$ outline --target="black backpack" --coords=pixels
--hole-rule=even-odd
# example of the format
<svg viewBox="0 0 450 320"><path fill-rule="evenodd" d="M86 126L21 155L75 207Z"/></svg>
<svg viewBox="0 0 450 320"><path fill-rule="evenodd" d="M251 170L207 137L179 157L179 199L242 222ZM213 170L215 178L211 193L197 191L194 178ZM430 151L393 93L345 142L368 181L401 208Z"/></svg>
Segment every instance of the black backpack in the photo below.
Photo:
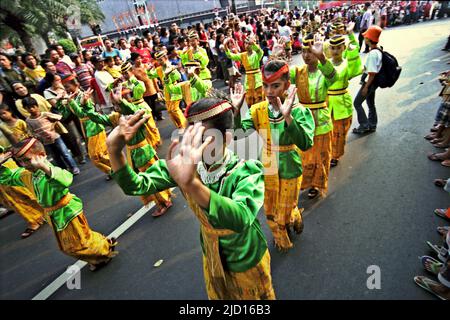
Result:
<svg viewBox="0 0 450 320"><path fill-rule="evenodd" d="M399 65L397 59L392 55L381 48L377 48L377 50L380 50L382 54L382 66L379 72L375 77L375 81L378 87L383 88L391 87L395 84L399 77L401 73L402 69Z"/></svg>

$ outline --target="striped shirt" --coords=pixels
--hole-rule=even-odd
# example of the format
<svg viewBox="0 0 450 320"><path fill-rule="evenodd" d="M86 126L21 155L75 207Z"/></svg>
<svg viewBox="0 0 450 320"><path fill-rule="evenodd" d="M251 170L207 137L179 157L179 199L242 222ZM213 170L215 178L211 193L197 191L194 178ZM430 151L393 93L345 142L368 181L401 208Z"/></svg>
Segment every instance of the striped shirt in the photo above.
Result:
<svg viewBox="0 0 450 320"><path fill-rule="evenodd" d="M91 82L93 71L89 67L89 66L85 64L82 64L74 68L74 70L76 73L78 82L79 82L81 86L84 91L88 90L91 86Z"/></svg>
<svg viewBox="0 0 450 320"><path fill-rule="evenodd" d="M38 118L32 118L28 117L26 120L27 127L32 131L33 136L40 140L44 145L53 144L60 136L55 130L55 123L60 120L63 116L49 112L42 112Z"/></svg>

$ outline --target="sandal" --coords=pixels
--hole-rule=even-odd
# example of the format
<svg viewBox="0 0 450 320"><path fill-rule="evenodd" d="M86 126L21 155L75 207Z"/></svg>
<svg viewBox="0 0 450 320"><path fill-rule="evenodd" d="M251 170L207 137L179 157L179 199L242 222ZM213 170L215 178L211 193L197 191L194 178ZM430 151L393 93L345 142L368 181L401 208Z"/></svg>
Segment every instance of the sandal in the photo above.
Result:
<svg viewBox="0 0 450 320"><path fill-rule="evenodd" d="M444 248L446 247L435 245L434 246L431 242L427 241L427 245L429 246L433 253L435 253L441 261L445 263L446 261L447 249Z"/></svg>
<svg viewBox="0 0 450 320"><path fill-rule="evenodd" d="M308 197L309 199L313 199L317 197L319 194L319 190L315 188L311 188L313 189L310 189L308 193Z"/></svg>
<svg viewBox="0 0 450 320"><path fill-rule="evenodd" d="M94 272L99 270L107 265L112 259L113 258L108 258L108 259L102 262L95 264L89 264L89 267L90 271Z"/></svg>
<svg viewBox="0 0 450 320"><path fill-rule="evenodd" d="M431 286L429 285L440 285L439 283L432 280L426 277L421 276L418 276L414 277L414 282L419 286L429 292L433 294L437 297L443 300L446 300L446 298L442 297L439 293L435 292Z"/></svg>
<svg viewBox="0 0 450 320"><path fill-rule="evenodd" d="M330 167L336 167L338 164L339 160L335 159L332 159L330 162Z"/></svg>
<svg viewBox="0 0 450 320"><path fill-rule="evenodd" d="M152 214L153 217L159 217L165 214L167 211L173 204L172 202L167 202L165 205L165 206L160 207L153 213Z"/></svg>
<svg viewBox="0 0 450 320"><path fill-rule="evenodd" d="M432 141L430 140L432 140L437 138L437 134L434 132L432 133L431 133L425 136L424 139Z"/></svg>
<svg viewBox="0 0 450 320"><path fill-rule="evenodd" d="M442 153L435 152L437 153L432 153L428 154L428 158L433 161L443 161L446 159L442 157L440 157L438 156L442 154Z"/></svg>
<svg viewBox="0 0 450 320"><path fill-rule="evenodd" d="M433 144L433 146L440 149L444 149L449 147L449 145L441 142L439 143L437 143Z"/></svg>
<svg viewBox="0 0 450 320"><path fill-rule="evenodd" d="M441 236L445 237L450 230L450 226L442 226L444 227L439 226L438 228L437 226L437 231Z"/></svg>
<svg viewBox="0 0 450 320"><path fill-rule="evenodd" d="M110 242L111 248L110 246L112 252L113 251L114 251L116 246L118 245L117 239L113 237L107 240Z"/></svg>
<svg viewBox="0 0 450 320"><path fill-rule="evenodd" d="M303 220L299 222L294 222L293 228L296 234L300 234L302 233L304 229L304 225Z"/></svg>
<svg viewBox="0 0 450 320"><path fill-rule="evenodd" d="M443 161L442 160L441 165L442 165L446 167L450 167L450 159L448 159Z"/></svg>
<svg viewBox="0 0 450 320"><path fill-rule="evenodd" d="M450 209L435 209L434 212L436 215L440 217L449 221L450 221Z"/></svg>
<svg viewBox="0 0 450 320"><path fill-rule="evenodd" d="M437 187L444 188L446 184L447 180L448 179L436 179L435 178L434 183Z"/></svg>
<svg viewBox="0 0 450 320"><path fill-rule="evenodd" d="M30 236L37 230L38 230L38 228L36 229L27 228L21 235L21 238L24 239Z"/></svg>
<svg viewBox="0 0 450 320"><path fill-rule="evenodd" d="M438 275L441 269L444 265L444 264L437 260L432 257L428 256L421 256L423 257L419 257L425 270L433 274L434 275Z"/></svg>

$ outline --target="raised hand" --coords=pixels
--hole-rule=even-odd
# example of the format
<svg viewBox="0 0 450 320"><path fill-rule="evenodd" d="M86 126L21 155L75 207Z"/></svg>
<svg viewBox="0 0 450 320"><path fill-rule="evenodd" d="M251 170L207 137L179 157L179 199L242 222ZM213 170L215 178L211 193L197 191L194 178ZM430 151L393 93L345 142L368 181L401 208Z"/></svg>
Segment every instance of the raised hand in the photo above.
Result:
<svg viewBox="0 0 450 320"><path fill-rule="evenodd" d="M117 104L118 103L122 100L122 84L119 84L117 88L114 89L111 93L112 102Z"/></svg>
<svg viewBox="0 0 450 320"><path fill-rule="evenodd" d="M49 162L46 157L47 156L39 155L35 155L30 161L30 166L37 170L39 169L42 170L47 173L50 172L49 163Z"/></svg>
<svg viewBox="0 0 450 320"><path fill-rule="evenodd" d="M282 105L281 101L279 97L276 98L275 102L278 106L278 107L285 119L290 118L291 114L291 111L294 103L296 91L294 87L291 86L288 90L288 94L283 104Z"/></svg>
<svg viewBox="0 0 450 320"><path fill-rule="evenodd" d="M140 127L146 122L150 116L145 114L145 110L138 110L135 114L126 116L122 116L119 120L119 134L125 142L129 142L135 135Z"/></svg>
<svg viewBox="0 0 450 320"><path fill-rule="evenodd" d="M241 83L237 83L236 85L235 83L234 89L230 87L230 97L232 105L236 111L240 110L243 104L245 97L246 93L242 84Z"/></svg>
<svg viewBox="0 0 450 320"><path fill-rule="evenodd" d="M81 105L83 105L87 104L87 103L91 98L93 91L92 87L91 89L90 87L89 89L85 91L82 97L81 101Z"/></svg>
<svg viewBox="0 0 450 320"><path fill-rule="evenodd" d="M350 21L347 26L346 32L348 33L346 34L349 34L353 32L355 25L356 24L352 21Z"/></svg>
<svg viewBox="0 0 450 320"><path fill-rule="evenodd" d="M196 176L196 171L197 165L202 158L204 150L212 141L212 137L207 137L203 142L203 134L206 128L197 122L194 126L190 126L186 129L181 142L178 140L171 143L166 160L168 170L170 175L178 185L182 189L190 185L194 180ZM177 148L178 152L174 154Z"/></svg>
<svg viewBox="0 0 450 320"><path fill-rule="evenodd" d="M196 67L188 67L187 69L187 73L189 78L193 77L195 74Z"/></svg>

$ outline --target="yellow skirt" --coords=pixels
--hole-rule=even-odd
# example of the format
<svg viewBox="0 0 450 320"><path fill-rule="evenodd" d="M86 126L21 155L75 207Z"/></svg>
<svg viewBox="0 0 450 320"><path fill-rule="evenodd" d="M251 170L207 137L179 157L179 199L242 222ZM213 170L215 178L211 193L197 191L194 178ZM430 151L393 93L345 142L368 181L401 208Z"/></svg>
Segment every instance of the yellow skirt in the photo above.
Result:
<svg viewBox="0 0 450 320"><path fill-rule="evenodd" d="M347 135L352 123L352 115L348 118L339 120L333 120L333 127L332 150L332 159L338 160L344 155Z"/></svg>
<svg viewBox="0 0 450 320"><path fill-rule="evenodd" d="M245 99L248 107L250 107L255 104L261 102L265 100L265 95L263 90L263 86L260 87L256 89L248 89Z"/></svg>
<svg viewBox="0 0 450 320"><path fill-rule="evenodd" d="M158 207L165 207L171 201L172 193L169 188L168 189L161 192L146 196L141 196L141 199L144 205L146 205L151 202L154 201ZM137 169L141 172L145 172L152 165L157 161L157 157L156 156L150 160L147 164L146 166Z"/></svg>
<svg viewBox="0 0 450 320"><path fill-rule="evenodd" d="M44 223L45 216L42 208L37 202L35 198L29 190L23 187L15 187L0 185L0 203L6 207L14 211L21 216L27 223L29 228L35 229Z"/></svg>
<svg viewBox="0 0 450 320"><path fill-rule="evenodd" d="M330 132L322 135L314 136L314 146L305 152L302 152L303 179L301 189L318 188L323 195L327 194L328 186L328 180L330 167L332 142L332 132Z"/></svg>
<svg viewBox="0 0 450 320"><path fill-rule="evenodd" d="M203 255L203 266L205 283L208 297L211 300L275 300L276 298L272 283L270 264L270 255L268 250L267 250L258 264L254 267L244 272L235 272L225 271L225 279L221 278L214 278L210 273L206 261L206 257Z"/></svg>
<svg viewBox="0 0 450 320"><path fill-rule="evenodd" d="M179 129L188 127L187 126L187 121L184 115L179 106L181 100L176 100L178 101L166 101L166 105L168 113L171 118L172 122L174 123L175 127Z"/></svg>
<svg viewBox="0 0 450 320"><path fill-rule="evenodd" d="M82 212L70 222L64 230L58 232L53 228L60 250L70 256L87 262L91 264L96 264L104 262L117 255L117 252L113 251L112 250L111 242L103 235L97 232L91 230L83 212ZM52 219L48 219L49 225Z"/></svg>
<svg viewBox="0 0 450 320"><path fill-rule="evenodd" d="M283 250L289 249L293 247L293 244L290 239L288 233L288 228L293 227L298 228L302 223L301 213L298 207L298 200L302 183L302 176L292 179L279 179L279 191L271 190L270 186L266 186L265 191L264 211L265 211L267 222L272 232L276 246Z"/></svg>
<svg viewBox="0 0 450 320"><path fill-rule="evenodd" d="M95 166L100 170L106 174L110 174L111 168L109 156L107 149L106 142L106 133L103 129L99 134L88 138L88 153L89 157Z"/></svg>

